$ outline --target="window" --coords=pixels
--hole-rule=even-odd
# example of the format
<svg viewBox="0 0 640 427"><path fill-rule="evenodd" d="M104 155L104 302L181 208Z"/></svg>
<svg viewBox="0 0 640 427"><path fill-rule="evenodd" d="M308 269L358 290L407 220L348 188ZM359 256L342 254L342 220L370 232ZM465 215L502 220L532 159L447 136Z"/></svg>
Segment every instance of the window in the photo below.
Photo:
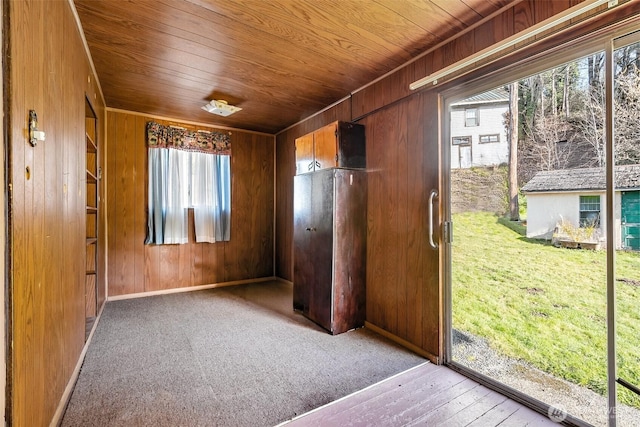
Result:
<svg viewBox="0 0 640 427"><path fill-rule="evenodd" d="M580 227L586 227L588 226L599 227L600 223L600 196L580 196Z"/></svg>
<svg viewBox="0 0 640 427"><path fill-rule="evenodd" d="M493 134L491 135L481 135L479 139L480 144L481 143L496 143L500 141L499 134Z"/></svg>
<svg viewBox="0 0 640 427"><path fill-rule="evenodd" d="M144 244L179 244L188 243L188 210L193 209L196 242L205 242L228 241L230 237L231 186L230 161L230 143L228 135L211 132L194 132L179 128L170 128L149 121L147 125L148 141L148 200L147 235Z"/></svg>
<svg viewBox="0 0 640 427"><path fill-rule="evenodd" d="M452 145L471 145L472 140L472 136L460 136L456 137L452 137Z"/></svg>
<svg viewBox="0 0 640 427"><path fill-rule="evenodd" d="M478 110L477 108L467 108L469 109L465 109L465 126L468 127L477 126L479 125L479 121Z"/></svg>

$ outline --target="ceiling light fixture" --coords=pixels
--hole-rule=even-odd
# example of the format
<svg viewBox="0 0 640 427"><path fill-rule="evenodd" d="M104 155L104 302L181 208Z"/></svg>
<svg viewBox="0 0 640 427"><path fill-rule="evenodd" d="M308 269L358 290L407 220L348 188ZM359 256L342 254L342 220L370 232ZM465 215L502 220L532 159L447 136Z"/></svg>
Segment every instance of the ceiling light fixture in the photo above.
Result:
<svg viewBox="0 0 640 427"><path fill-rule="evenodd" d="M210 102L200 108L210 113L215 114L226 117L239 111L243 109L242 108L230 105L226 101L222 100L211 100Z"/></svg>

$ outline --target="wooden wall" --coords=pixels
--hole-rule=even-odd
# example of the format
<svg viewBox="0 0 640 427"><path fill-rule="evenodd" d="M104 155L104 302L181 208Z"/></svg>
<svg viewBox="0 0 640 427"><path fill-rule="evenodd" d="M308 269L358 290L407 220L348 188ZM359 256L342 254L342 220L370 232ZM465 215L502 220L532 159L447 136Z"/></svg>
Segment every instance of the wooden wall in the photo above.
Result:
<svg viewBox="0 0 640 427"><path fill-rule="evenodd" d="M367 277L367 322L424 351L435 360L441 360L444 351L443 342L444 315L442 277L442 254L430 248L426 229L429 192L434 188L440 191L440 201L447 200L442 194L442 174L439 167L439 89L429 87L414 92L409 89L410 83L466 57L567 9L581 1L577 0L542 1L524 0L488 21L375 83L356 92L338 106L307 120L276 136L277 188L276 211L276 275L287 280L293 279L292 228L292 184L295 171L294 139L336 119L356 121L365 125L367 141L367 167L369 174ZM516 60L567 40L565 34L489 66L492 71L506 67ZM630 9L636 10L639 4L629 4L611 11L605 19L595 20L581 29L582 34L628 16ZM481 76L480 71L450 82L448 87Z"/></svg>
<svg viewBox="0 0 640 427"><path fill-rule="evenodd" d="M9 227L10 261L8 318L11 344L8 348L9 374L8 422L15 426L46 426L50 423L81 354L85 339L85 192L85 95L90 99L99 117L103 117L104 107L88 62L77 25L69 3L64 1L18 0L4 3L5 13L9 13L9 64L10 70L4 77L10 79L6 95L9 105L8 152L10 199ZM29 144L26 130L29 109L37 111L40 131L46 131L46 140L33 147ZM104 133L102 126L99 130L100 138Z"/></svg>
<svg viewBox="0 0 640 427"><path fill-rule="evenodd" d="M231 166L232 182L231 237L230 242L194 243L192 216L189 223L190 243L181 245L145 245L146 221L147 150L145 124L152 119L163 124L173 124L196 129L180 122L169 122L123 112L109 111L107 117L107 206L109 296L113 296L273 276L274 162L274 137L265 135L238 131L232 131L232 162ZM208 129L199 125L198 129Z"/></svg>
<svg viewBox="0 0 640 427"><path fill-rule="evenodd" d="M0 193L0 205L2 208L0 214L0 247L6 248L6 235L7 213L5 208L6 204L6 181L4 172L0 177L0 188L4 189ZM0 390L6 390L7 373L6 364L6 345L1 345L0 350ZM6 261L0 263L0 289L6 290L6 268L7 270ZM0 160L3 165L3 170L6 170L6 148L4 142L0 146ZM4 415L6 406L6 393L0 394L0 413ZM6 307L6 292L0 292L0 307ZM6 328L0 328L0 343L6 343ZM4 68L5 60L2 58L2 66L0 69L0 80L4 81ZM5 135L4 128L4 120L0 120L0 135ZM4 20L0 18L0 34L4 34ZM4 1L0 5L0 16L4 16ZM5 118L5 107L4 102L0 108L0 112ZM1 86L0 91L3 100L4 98L4 85ZM3 416L1 420L6 421L6 416Z"/></svg>

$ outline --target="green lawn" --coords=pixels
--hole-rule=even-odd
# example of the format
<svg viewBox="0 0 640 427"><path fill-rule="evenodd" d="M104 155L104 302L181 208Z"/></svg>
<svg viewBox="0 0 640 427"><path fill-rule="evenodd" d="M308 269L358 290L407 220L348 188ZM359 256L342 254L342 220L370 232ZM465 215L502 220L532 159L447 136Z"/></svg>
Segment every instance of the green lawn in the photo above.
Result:
<svg viewBox="0 0 640 427"><path fill-rule="evenodd" d="M543 370L556 376L587 387L602 394L606 393L606 252L556 248L546 243L526 238L519 234L517 227L507 227L504 221L489 213L454 214L453 273L453 327L487 339L491 346L505 355L522 359ZM618 375L636 384L640 384L640 253L618 252L616 268L617 283ZM640 408L640 398L618 386L620 401Z"/></svg>

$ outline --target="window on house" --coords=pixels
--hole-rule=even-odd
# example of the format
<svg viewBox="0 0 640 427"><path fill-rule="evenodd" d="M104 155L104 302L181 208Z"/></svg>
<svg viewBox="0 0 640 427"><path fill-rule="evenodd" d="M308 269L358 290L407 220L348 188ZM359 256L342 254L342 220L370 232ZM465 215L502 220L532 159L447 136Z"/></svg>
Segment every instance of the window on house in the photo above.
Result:
<svg viewBox="0 0 640 427"><path fill-rule="evenodd" d="M467 108L469 109L465 109L465 125L466 127L477 126L479 125L479 120L478 109L476 108Z"/></svg>
<svg viewBox="0 0 640 427"><path fill-rule="evenodd" d="M482 143L496 143L500 141L499 134L494 134L490 135L481 135L479 138L479 142Z"/></svg>
<svg viewBox="0 0 640 427"><path fill-rule="evenodd" d="M580 226L585 227L590 226L599 227L600 223L600 196L580 196Z"/></svg>
<svg viewBox="0 0 640 427"><path fill-rule="evenodd" d="M452 145L471 145L472 140L472 136L459 136L455 137L452 137Z"/></svg>

